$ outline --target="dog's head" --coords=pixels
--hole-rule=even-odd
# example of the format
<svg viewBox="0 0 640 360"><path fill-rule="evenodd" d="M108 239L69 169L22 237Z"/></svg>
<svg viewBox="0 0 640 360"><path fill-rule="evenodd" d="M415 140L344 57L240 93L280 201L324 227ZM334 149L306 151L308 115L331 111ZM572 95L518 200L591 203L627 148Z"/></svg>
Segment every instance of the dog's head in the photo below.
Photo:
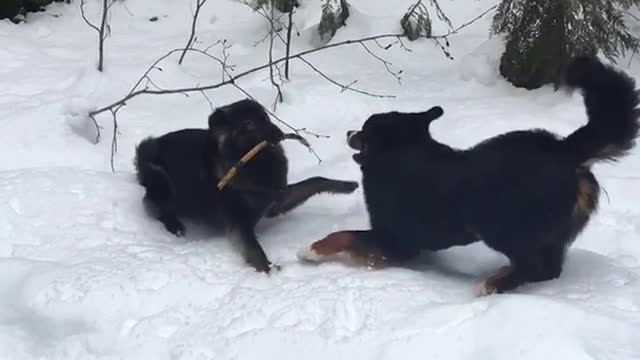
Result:
<svg viewBox="0 0 640 360"><path fill-rule="evenodd" d="M283 139L284 134L278 127L273 124L264 108L258 103L252 100L243 100L218 108L210 115L208 120L209 130L221 151L230 151L244 153L262 141L265 140L272 144L276 144Z"/></svg>
<svg viewBox="0 0 640 360"><path fill-rule="evenodd" d="M374 157L378 154L407 147L413 145L423 143L430 139L428 128L430 123L444 114L443 109L439 106L435 106L427 111L415 113L391 112L374 114L367 119L360 131L355 130L347 132L347 144L353 149L358 151L352 158L360 165L368 158Z"/></svg>

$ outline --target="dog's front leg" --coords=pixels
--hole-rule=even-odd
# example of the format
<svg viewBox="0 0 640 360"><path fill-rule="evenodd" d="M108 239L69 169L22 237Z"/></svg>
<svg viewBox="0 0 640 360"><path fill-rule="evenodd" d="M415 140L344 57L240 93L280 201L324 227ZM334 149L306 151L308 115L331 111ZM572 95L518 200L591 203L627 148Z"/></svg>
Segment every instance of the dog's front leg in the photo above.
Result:
<svg viewBox="0 0 640 360"><path fill-rule="evenodd" d="M388 264L388 260L383 251L373 244L374 232L370 230L364 231L358 231L354 230L350 231L345 230L332 233L320 240L312 243L312 244L299 250L297 254L298 258L306 262L319 263L335 259L341 262L365 266L372 269L379 269L383 268Z"/></svg>
<svg viewBox="0 0 640 360"><path fill-rule="evenodd" d="M267 257L257 239L253 226L240 222L231 222L227 227L227 233L234 246L238 248L242 256L246 263L254 268L259 272L270 273L273 268L280 270L279 266L272 264Z"/></svg>
<svg viewBox="0 0 640 360"><path fill-rule="evenodd" d="M358 187L358 183L353 181L345 181L330 179L322 177L312 177L297 183L289 185L281 200L276 202L269 210L266 216L273 217L283 214L299 206L305 202L311 197L321 193L348 194L354 192Z"/></svg>
<svg viewBox="0 0 640 360"><path fill-rule="evenodd" d="M232 244L238 249L246 263L253 267L260 272L270 273L274 266L268 259L264 251L258 241L255 231L255 227L260 217L257 211L250 206L240 195L234 192L223 192L220 200L222 201L222 214L226 225L227 235ZM276 265L275 269L280 269Z"/></svg>

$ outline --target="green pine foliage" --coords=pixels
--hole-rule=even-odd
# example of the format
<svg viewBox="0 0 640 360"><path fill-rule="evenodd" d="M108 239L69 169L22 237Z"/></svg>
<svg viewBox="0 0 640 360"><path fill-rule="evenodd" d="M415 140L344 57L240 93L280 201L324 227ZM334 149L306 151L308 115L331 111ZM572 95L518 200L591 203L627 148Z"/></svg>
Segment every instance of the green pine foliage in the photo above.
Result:
<svg viewBox="0 0 640 360"><path fill-rule="evenodd" d="M287 13L292 12L294 8L299 6L299 0L249 0L247 1L254 9L258 9L262 7L267 7L272 5L279 11L283 13Z"/></svg>
<svg viewBox="0 0 640 360"><path fill-rule="evenodd" d="M405 35L412 41L422 37L427 37L432 35L432 21L427 7L422 0L421 0L411 6L402 18L400 22ZM450 27L452 26L451 21L442 10L436 0L429 0L432 6L435 10L436 16Z"/></svg>
<svg viewBox="0 0 640 360"><path fill-rule="evenodd" d="M538 88L546 84L553 84L557 87L561 82L568 61L574 56L584 54L593 55L601 51L608 59L614 62L629 51L635 52L640 49L640 43L637 37L630 34L623 20L624 11L634 5L640 5L640 0L503 0L496 11L491 30L492 34L504 34L506 39L505 50L501 58L500 73L515 86L530 89Z"/></svg>
<svg viewBox="0 0 640 360"><path fill-rule="evenodd" d="M332 38L340 27L346 25L346 21L349 16L349 6L346 0L326 0L322 7L322 14L318 29L319 34L322 41L327 42Z"/></svg>

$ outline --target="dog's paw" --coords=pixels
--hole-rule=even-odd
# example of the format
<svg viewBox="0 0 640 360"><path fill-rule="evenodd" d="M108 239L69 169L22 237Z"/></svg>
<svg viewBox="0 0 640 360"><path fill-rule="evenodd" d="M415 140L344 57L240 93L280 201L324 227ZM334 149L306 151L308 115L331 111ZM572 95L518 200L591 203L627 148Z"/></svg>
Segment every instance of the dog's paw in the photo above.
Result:
<svg viewBox="0 0 640 360"><path fill-rule="evenodd" d="M179 220L176 220L172 221L168 221L164 223L166 229L171 233L177 237L181 237L185 235L186 231L186 229L184 225Z"/></svg>
<svg viewBox="0 0 640 360"><path fill-rule="evenodd" d="M270 262L271 261L267 261L261 262L263 261L260 262L251 264L251 265L257 272L262 273L269 275L270 275L281 270L281 266Z"/></svg>
<svg viewBox="0 0 640 360"><path fill-rule="evenodd" d="M337 188L337 192L340 193L348 194L352 193L359 188L359 183L354 181L343 181L345 182L341 182L340 186Z"/></svg>
<svg viewBox="0 0 640 360"><path fill-rule="evenodd" d="M495 293L499 293L499 284L506 278L512 274L514 270L513 266L509 265L510 266L504 266L490 276L479 285L476 287L475 292L476 297L482 297L494 294Z"/></svg>
<svg viewBox="0 0 640 360"><path fill-rule="evenodd" d="M475 288L474 293L475 297L483 297L491 295L495 293L496 293L497 289L494 285L488 282L488 280L485 280Z"/></svg>
<svg viewBox="0 0 640 360"><path fill-rule="evenodd" d="M279 265L274 263L270 263L269 267L270 267L268 274L270 275L276 272L278 272L282 270L282 267Z"/></svg>
<svg viewBox="0 0 640 360"><path fill-rule="evenodd" d="M298 250L297 254L297 258L300 260L305 262L318 263L323 259L323 256L319 254L315 249L314 251L313 245L309 245L302 248Z"/></svg>

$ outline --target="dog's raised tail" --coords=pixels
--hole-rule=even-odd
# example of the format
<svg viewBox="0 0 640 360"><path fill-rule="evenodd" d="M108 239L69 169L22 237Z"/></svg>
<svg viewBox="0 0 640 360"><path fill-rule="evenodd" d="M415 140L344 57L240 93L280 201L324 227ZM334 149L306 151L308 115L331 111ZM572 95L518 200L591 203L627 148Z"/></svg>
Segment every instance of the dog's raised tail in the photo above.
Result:
<svg viewBox="0 0 640 360"><path fill-rule="evenodd" d="M571 134L566 138L565 142L579 164L588 166L598 161L615 161L624 156L635 146L635 140L638 135L640 127L638 120L640 113L636 107L640 101L639 94L635 88L635 81L625 73L602 63L597 58L580 56L572 60L567 69L566 82L569 87L582 89L588 119L588 123Z"/></svg>

